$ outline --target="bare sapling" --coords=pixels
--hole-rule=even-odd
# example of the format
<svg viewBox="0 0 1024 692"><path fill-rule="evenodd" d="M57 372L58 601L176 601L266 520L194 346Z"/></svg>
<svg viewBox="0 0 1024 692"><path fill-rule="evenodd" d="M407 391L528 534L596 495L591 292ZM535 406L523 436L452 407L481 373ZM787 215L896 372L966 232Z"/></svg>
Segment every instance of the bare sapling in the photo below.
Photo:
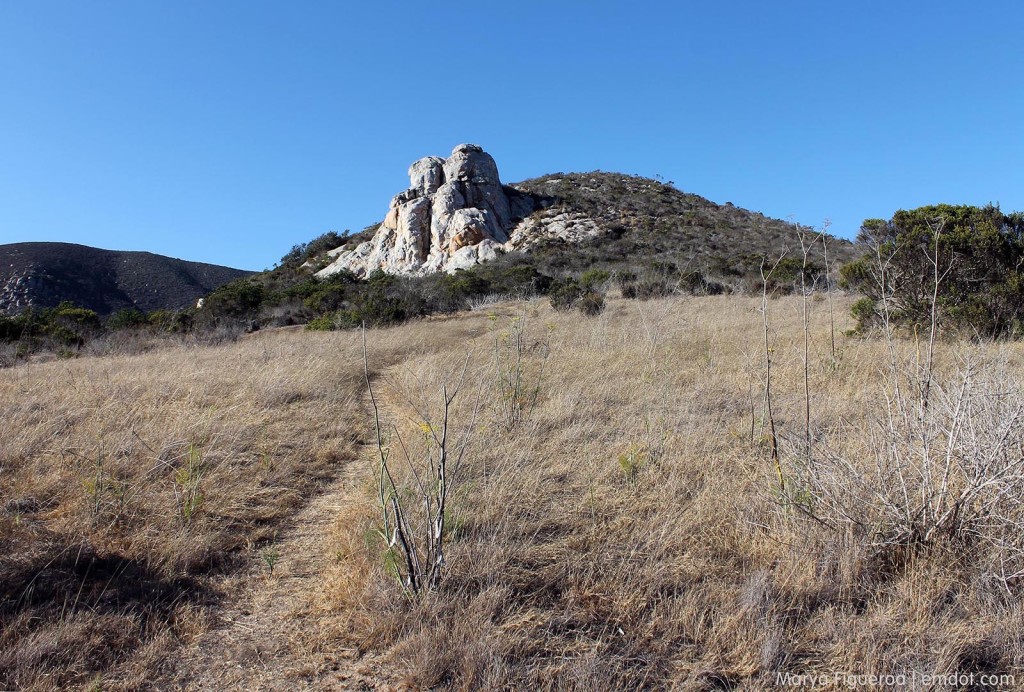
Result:
<svg viewBox="0 0 1024 692"><path fill-rule="evenodd" d="M760 272L762 280L762 310L764 333L765 377L764 411L767 420L770 451L770 457L778 476L780 491L784 493L785 489L784 476L780 461L778 439L772 404L772 352L770 337L770 326L768 304L769 291L768 286L772 274L777 268L788 252L784 251L766 273L767 259L763 257L760 267Z"/></svg>
<svg viewBox="0 0 1024 692"><path fill-rule="evenodd" d="M815 243L820 239L824 240L824 230L816 234L811 233L803 227L798 226L797 230L802 256L801 260L800 283L802 318L802 328L803 346L802 351L804 411L804 447L803 454L805 461L809 461L811 456L811 417L809 375L809 326L807 277L809 264L809 256Z"/></svg>
<svg viewBox="0 0 1024 692"><path fill-rule="evenodd" d="M928 344L922 356L920 344L910 352L900 346L892 316L899 290L890 268L894 253L908 251L907 246L883 249L876 244L874 274L879 287L880 316L889 359L881 369L884 383L878 399L877 422L865 448L850 449L843 443L844 433L839 429L815 446L813 463L794 465L794 481L807 501L799 504L802 514L825 526L857 535L873 550L914 549L943 541L964 549L969 545L985 574L1011 593L1024 582L1024 458L1019 441L1024 433L1024 392L1016 384L1005 352L992 359L981 349L963 352L952 369L937 368L936 351L940 326L939 297L953 260L943 257L941 245L944 221L936 218L931 225L933 246L924 249L931 274Z"/></svg>
<svg viewBox="0 0 1024 692"><path fill-rule="evenodd" d="M454 405L462 389L469 363L469 355L464 362L460 376L453 387L442 383L440 419L435 425L422 411L416 411L422 419L418 426L423 435L422 443L411 450L396 425L392 424L387 434L381 420L381 409L373 388L369 370L364 327L362 336L364 377L373 413L377 458L378 499L382 524L380 534L387 544L387 562L408 595L415 598L438 588L446 565L445 546L450 499L456 487L476 417L475 408L459 441L453 443L451 420ZM392 448L385 437L395 439L410 478L410 483L396 482L391 456Z"/></svg>
<svg viewBox="0 0 1024 692"><path fill-rule="evenodd" d="M927 408L934 369L934 352L938 329L938 300L940 287L952 269L952 259L944 269L940 270L940 246L945 223L944 219L940 218L929 223L932 233L933 251L928 258L933 270L932 293L930 303L930 320L929 339L926 360L921 373L921 386L920 400L922 408Z"/></svg>
<svg viewBox="0 0 1024 692"><path fill-rule="evenodd" d="M828 256L828 230L831 225L831 219L825 219L822 228L821 235L823 250L823 259L825 266L825 287L829 313L830 335L831 361L832 367L835 368L837 363L836 350L835 324L832 283L832 274L831 267Z"/></svg>

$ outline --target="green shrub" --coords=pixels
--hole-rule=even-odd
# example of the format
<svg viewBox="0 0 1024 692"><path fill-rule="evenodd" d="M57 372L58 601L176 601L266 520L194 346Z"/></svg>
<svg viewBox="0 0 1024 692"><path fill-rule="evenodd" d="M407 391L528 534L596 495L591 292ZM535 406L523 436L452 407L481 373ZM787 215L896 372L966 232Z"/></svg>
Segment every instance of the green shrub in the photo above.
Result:
<svg viewBox="0 0 1024 692"><path fill-rule="evenodd" d="M851 307L851 314L857 320L858 324L861 329L874 325L877 321L878 316L877 309L877 301L869 297L863 297L856 301Z"/></svg>
<svg viewBox="0 0 1024 692"><path fill-rule="evenodd" d="M217 316L243 317L254 316L262 304L267 292L264 286L251 278L247 277L227 284L215 290L206 298L203 310L207 313Z"/></svg>
<svg viewBox="0 0 1024 692"><path fill-rule="evenodd" d="M148 325L149 323L145 314L135 308L130 308L117 311L109 317L106 323L106 328L111 331L133 329Z"/></svg>
<svg viewBox="0 0 1024 692"><path fill-rule="evenodd" d="M603 269L595 269L585 270L580 277L579 281L582 286L589 288L597 288L608 282L611 278L611 272Z"/></svg>
<svg viewBox="0 0 1024 692"><path fill-rule="evenodd" d="M25 332L26 326L26 320L22 317L10 317L0 316L0 342L14 342L19 340Z"/></svg>
<svg viewBox="0 0 1024 692"><path fill-rule="evenodd" d="M181 311L173 311L160 309L148 313L146 317L148 324L160 331L175 333L180 333L189 331L192 329L194 321L192 316L189 312Z"/></svg>
<svg viewBox="0 0 1024 692"><path fill-rule="evenodd" d="M336 329L333 315L323 315L309 321L306 325L305 329L309 331L332 331Z"/></svg>
<svg viewBox="0 0 1024 692"><path fill-rule="evenodd" d="M302 302L303 306L317 314L321 314L338 309L345 301L348 295L348 291L344 287L335 285L326 285L319 288L305 298Z"/></svg>
<svg viewBox="0 0 1024 692"><path fill-rule="evenodd" d="M931 324L933 309L939 327L986 337L1013 336L1024 317L1024 278L1020 269L1024 264L1024 213L1004 214L996 207L936 205L898 212L890 220L870 219L864 222L858 240L872 249L861 258L848 264L841 271L841 284L864 294L872 303L860 301L854 307L860 329L868 328L877 322L878 310L884 295L890 323L911 329Z"/></svg>
<svg viewBox="0 0 1024 692"><path fill-rule="evenodd" d="M314 259L330 250L337 248L344 244L350 238L350 231L346 230L342 234L332 231L327 232L308 242L294 245L281 259L280 266L297 267L310 260Z"/></svg>
<svg viewBox="0 0 1024 692"><path fill-rule="evenodd" d="M574 308L582 296L586 289L582 286L575 279L569 278L562 281L556 282L549 294L549 300L552 307L558 311L568 311Z"/></svg>
<svg viewBox="0 0 1024 692"><path fill-rule="evenodd" d="M568 278L555 284L549 295L549 302L556 311L568 311L576 308L587 315L596 315L603 311L605 304L605 298L604 293L585 286L575 279Z"/></svg>

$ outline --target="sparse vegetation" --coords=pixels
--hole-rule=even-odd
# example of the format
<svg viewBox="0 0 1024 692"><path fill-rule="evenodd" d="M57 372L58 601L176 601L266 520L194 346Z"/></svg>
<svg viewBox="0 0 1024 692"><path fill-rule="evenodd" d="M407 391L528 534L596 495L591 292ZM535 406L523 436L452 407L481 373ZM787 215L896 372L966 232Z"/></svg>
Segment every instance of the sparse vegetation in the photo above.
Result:
<svg viewBox="0 0 1024 692"><path fill-rule="evenodd" d="M429 592L436 591L447 568L445 549L449 536L448 523L451 497L458 493L463 464L475 425L477 408L461 427L452 418L453 408L464 384L470 356L466 357L460 372L453 373L455 380L440 385L440 406L432 413L425 402L406 396L406 401L415 413L419 433L406 442L396 423L385 428L370 376L363 329L363 354L364 376L373 414L378 467L376 471L380 523L377 532L385 547L383 563L410 598L419 599ZM392 456L402 458L404 465L398 470Z"/></svg>
<svg viewBox="0 0 1024 692"><path fill-rule="evenodd" d="M549 325L544 336L539 338L528 330L528 317L525 312L509 318L507 329L499 327L494 338L495 394L495 407L499 423L510 430L521 424L534 408L539 400L544 376L544 368L550 351L549 340L554 327ZM492 314L488 316L497 324L498 316Z"/></svg>
<svg viewBox="0 0 1024 692"><path fill-rule="evenodd" d="M251 272L203 263L191 262L145 252L115 251L74 244L50 242L0 244L0 286L5 288L0 303L0 316L32 308L37 311L55 307L66 301L93 312L103 319L121 310L137 310L147 313L157 309L180 310L194 306L196 301L217 287Z"/></svg>
<svg viewBox="0 0 1024 692"><path fill-rule="evenodd" d="M710 294L725 292L755 294L760 290L759 268L762 258L797 251L793 225L727 204L719 205L699 196L678 190L672 182L598 171L588 173L558 173L525 181L514 186L547 200L548 204L582 212L606 225L612 232L574 247L569 253L557 242L532 251L539 270L554 276L575 275L594 269L635 276L638 286L665 286L664 296L672 292ZM832 238L833 260L849 261L857 255L847 242ZM777 276L780 285L792 289L799 267L796 263L788 274L783 267ZM823 253L817 249L810 259L812 267L824 267Z"/></svg>
<svg viewBox="0 0 1024 692"><path fill-rule="evenodd" d="M15 689L70 688L102 676L104 689L136 689L172 672L168 655L213 625L213 604L231 595L230 575L249 560L250 546L260 546L337 465L356 456L351 425L361 418L357 352L306 334L301 342L255 339L223 346L169 345L151 352L22 365L0 372L0 576L0 687Z"/></svg>
<svg viewBox="0 0 1024 692"><path fill-rule="evenodd" d="M377 274L363 280L344 272L320 280L312 274L329 260L327 251L343 245L350 246L371 238L377 226L370 226L355 234L330 232L292 248L274 269L238 279L211 292L200 311L189 311L190 329L206 332L240 324L246 327L306 324L313 330L353 329L361 325L384 326L436 314L448 314L469 308L474 303L491 299L552 294L553 306L579 309L589 315L601 313L605 292L616 285L625 297L644 300L678 294L757 293L760 289L758 271L762 259L795 246L793 225L679 191L670 184L633 176L597 172L580 174L556 174L518 184L546 208L553 206L588 214L611 231L576 246L550 241L525 254L508 253L489 263L448 274L401 278ZM815 286L825 273L823 252L815 248L805 267L792 256L774 273L773 292L795 291L801 281ZM832 238L835 260L853 259L849 243Z"/></svg>
<svg viewBox="0 0 1024 692"><path fill-rule="evenodd" d="M347 230L340 234L334 231L330 231L321 235L306 243L294 245L281 259L279 265L296 268L308 261L316 262L327 252L343 245L347 242L351 242L353 238L352 234Z"/></svg>
<svg viewBox="0 0 1024 692"><path fill-rule="evenodd" d="M578 310L584 314L590 316L600 314L605 308L604 293L590 283L582 282L572 278L568 278L555 284L550 293L550 303L553 308L559 311Z"/></svg>
<svg viewBox="0 0 1024 692"><path fill-rule="evenodd" d="M101 323L97 314L93 311L78 307L69 302L64 302L56 307L39 310L29 309L14 317L0 316L0 341L18 345L15 356L24 356L43 349L47 349L56 353L69 352L69 349L78 349L101 331Z"/></svg>
<svg viewBox="0 0 1024 692"><path fill-rule="evenodd" d="M0 320L0 364L26 363L0 371L0 685L15 688L252 687L285 684L477 689L770 688L779 672L852 670L883 674L1024 671L1021 602L1024 579L1024 394L1018 342L976 338L1019 335L1016 287L1023 223L992 208L928 207L864 226L869 255L843 268L843 281L866 297L834 295L828 234L802 228L773 255L685 255L668 222L776 224L642 179L592 174L541 179L549 200L606 215L591 196L617 194L633 200L613 234L586 246L592 266L550 246L454 273L420 277L311 275L330 245L349 238L328 234L293 249L275 270L226 284L197 308L177 312L122 310L106 319L69 303ZM315 510L323 523L299 542L298 517ZM306 330L256 330L305 323Z"/></svg>

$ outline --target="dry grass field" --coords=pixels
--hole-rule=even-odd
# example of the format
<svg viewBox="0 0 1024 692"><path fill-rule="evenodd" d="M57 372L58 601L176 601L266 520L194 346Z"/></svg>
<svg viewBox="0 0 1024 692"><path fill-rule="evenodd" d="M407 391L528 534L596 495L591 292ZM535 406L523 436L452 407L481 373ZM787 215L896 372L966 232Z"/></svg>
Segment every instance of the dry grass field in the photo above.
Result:
<svg viewBox="0 0 1024 692"><path fill-rule="evenodd" d="M463 462L452 466L442 578L437 589L413 598L395 577L402 558L380 535L379 460L358 332L268 331L220 346L170 346L145 353L30 364L0 371L0 687L114 689L773 689L779 672L909 675L911 689L932 689L921 676L959 674L1018 675L1024 666L1020 499L1022 442L1021 346L939 341L926 378L927 339L847 338L849 299L837 300L837 352L832 358L828 302L809 300L807 398L804 387L804 334L800 298L769 300L773 411L781 447L774 464L764 411L765 339L760 299L722 296L640 302L614 299L597 318L553 311L545 302L504 303L457 316L366 333L368 370L382 417L383 445L416 541L422 541L423 460L443 419L441 388L462 385L448 412L451 450L465 448Z"/></svg>

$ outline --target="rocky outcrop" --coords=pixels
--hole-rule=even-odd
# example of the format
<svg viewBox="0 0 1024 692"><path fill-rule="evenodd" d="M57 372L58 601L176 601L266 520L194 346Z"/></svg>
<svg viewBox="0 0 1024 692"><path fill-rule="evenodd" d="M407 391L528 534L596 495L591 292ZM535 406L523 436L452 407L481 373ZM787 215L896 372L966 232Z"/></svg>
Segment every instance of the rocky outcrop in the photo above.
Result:
<svg viewBox="0 0 1024 692"><path fill-rule="evenodd" d="M542 242L550 240L559 241L571 244L577 244L603 233L606 229L593 218L582 213L571 211L559 206L544 210L522 221L511 232L508 244L517 250L528 251Z"/></svg>
<svg viewBox="0 0 1024 692"><path fill-rule="evenodd" d="M465 268L496 257L499 251L509 249L510 236L517 223L535 211L533 196L502 185L494 159L477 145L463 144L456 147L449 158L427 157L414 162L408 170L410 188L392 198L387 214L372 239L355 246L332 251L333 262L317 274L324 277L346 269L363 278L378 269L395 274L417 274Z"/></svg>
<svg viewBox="0 0 1024 692"><path fill-rule="evenodd" d="M55 295L47 281L30 267L21 273L9 275L0 287L0 314L15 315L39 302L45 303L54 301Z"/></svg>

